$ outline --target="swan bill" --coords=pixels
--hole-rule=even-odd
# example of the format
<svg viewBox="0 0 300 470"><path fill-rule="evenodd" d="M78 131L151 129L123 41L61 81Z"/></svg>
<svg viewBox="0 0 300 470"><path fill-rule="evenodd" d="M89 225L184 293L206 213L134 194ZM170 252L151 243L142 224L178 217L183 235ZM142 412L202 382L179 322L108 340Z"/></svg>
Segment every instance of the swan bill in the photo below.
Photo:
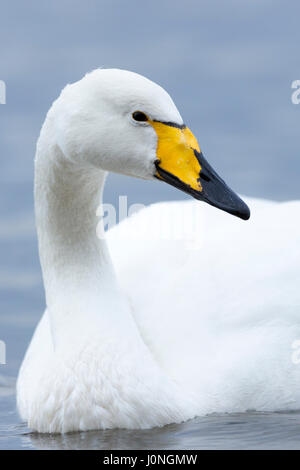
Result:
<svg viewBox="0 0 300 470"><path fill-rule="evenodd" d="M152 121L151 124L155 130L158 136L157 149L156 172L154 176L159 179L179 189L192 196L197 200L201 200L213 206L240 218L244 220L248 220L250 216L250 211L248 207L240 197L232 190L226 184L205 159L196 139L191 131L184 125L179 125L172 123L166 123L158 121Z"/></svg>

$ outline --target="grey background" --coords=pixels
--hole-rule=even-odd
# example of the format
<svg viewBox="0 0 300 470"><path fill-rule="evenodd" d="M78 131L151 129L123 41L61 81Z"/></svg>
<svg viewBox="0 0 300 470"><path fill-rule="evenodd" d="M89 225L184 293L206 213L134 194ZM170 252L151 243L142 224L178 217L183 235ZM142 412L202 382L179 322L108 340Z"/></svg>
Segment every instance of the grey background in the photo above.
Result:
<svg viewBox="0 0 300 470"><path fill-rule="evenodd" d="M7 342L8 365L0 367L0 374L15 375L26 345L44 306L43 292L38 260L33 219L33 161L36 140L47 110L65 84L80 79L86 72L98 67L118 67L140 72L165 87L174 99L185 121L195 133L208 160L234 189L243 194L282 200L300 197L299 178L299 129L300 107L291 103L291 82L300 78L299 61L300 30L299 25L300 5L298 1L240 0L215 1L211 0L164 0L147 2L138 0L56 0L47 2L10 0L0 2L1 25L0 30L0 79L7 83L7 104L0 107L0 338ZM159 200L180 199L186 196L167 185L157 182L147 182L112 175L108 180L104 201L116 203L119 195L129 195L129 203L151 203Z"/></svg>

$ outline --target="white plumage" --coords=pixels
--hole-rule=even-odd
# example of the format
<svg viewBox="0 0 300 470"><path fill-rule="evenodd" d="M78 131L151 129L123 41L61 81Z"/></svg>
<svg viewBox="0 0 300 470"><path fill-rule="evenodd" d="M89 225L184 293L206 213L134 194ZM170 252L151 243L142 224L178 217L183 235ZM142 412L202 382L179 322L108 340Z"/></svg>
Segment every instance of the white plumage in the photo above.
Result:
<svg viewBox="0 0 300 470"><path fill-rule="evenodd" d="M300 245L299 202L277 203L249 199L253 217L246 223L199 201L188 201L155 204L139 212L109 231L106 242L96 236L97 219L95 215L107 171L114 171L144 178L153 178L157 137L153 129L129 122L127 112L146 109L153 119L182 124L182 119L168 94L158 86L138 75L119 70L97 70L64 90L49 112L38 143L36 162L36 214L40 253L46 293L47 309L37 328L20 371L17 388L18 407L22 418L38 432L59 432L111 428L147 428L185 420L205 413L256 410L300 409L300 366L292 361L292 342L300 338L299 310L300 300Z"/></svg>

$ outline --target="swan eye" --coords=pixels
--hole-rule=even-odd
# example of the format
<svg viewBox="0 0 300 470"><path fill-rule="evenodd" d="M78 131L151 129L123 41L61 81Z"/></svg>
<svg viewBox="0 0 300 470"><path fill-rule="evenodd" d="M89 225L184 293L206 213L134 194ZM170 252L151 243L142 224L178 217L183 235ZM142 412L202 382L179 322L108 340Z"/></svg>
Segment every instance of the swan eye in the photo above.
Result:
<svg viewBox="0 0 300 470"><path fill-rule="evenodd" d="M132 118L137 121L142 122L148 121L148 119L147 115L142 112L138 111L137 111L132 114Z"/></svg>

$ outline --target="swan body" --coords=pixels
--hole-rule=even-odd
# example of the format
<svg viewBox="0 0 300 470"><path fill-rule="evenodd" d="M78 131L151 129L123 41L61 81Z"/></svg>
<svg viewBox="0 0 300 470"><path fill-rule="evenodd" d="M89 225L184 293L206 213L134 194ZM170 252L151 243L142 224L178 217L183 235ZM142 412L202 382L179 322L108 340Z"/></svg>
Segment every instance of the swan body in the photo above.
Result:
<svg viewBox="0 0 300 470"><path fill-rule="evenodd" d="M17 398L20 415L35 431L55 433L106 428L147 428L190 419L198 415L216 412L241 412L253 409L262 411L300 408L300 367L292 359L294 341L300 339L299 310L300 226L295 217L300 208L300 202L276 203L259 200L249 200L253 215L247 224L197 200L155 204L131 216L104 235L103 224L98 225L96 215L107 171L113 171L148 179L157 177L221 209L245 219L249 217L247 206L231 191L205 161L199 148L168 94L157 85L133 73L117 70L96 70L77 83L67 87L49 111L38 142L35 166L35 197L40 256L45 287L47 308L38 325L20 370L17 386ZM147 121L133 122L132 117L136 111L145 113ZM185 152L178 165L174 155L178 151ZM171 154L170 162L163 158Z"/></svg>

